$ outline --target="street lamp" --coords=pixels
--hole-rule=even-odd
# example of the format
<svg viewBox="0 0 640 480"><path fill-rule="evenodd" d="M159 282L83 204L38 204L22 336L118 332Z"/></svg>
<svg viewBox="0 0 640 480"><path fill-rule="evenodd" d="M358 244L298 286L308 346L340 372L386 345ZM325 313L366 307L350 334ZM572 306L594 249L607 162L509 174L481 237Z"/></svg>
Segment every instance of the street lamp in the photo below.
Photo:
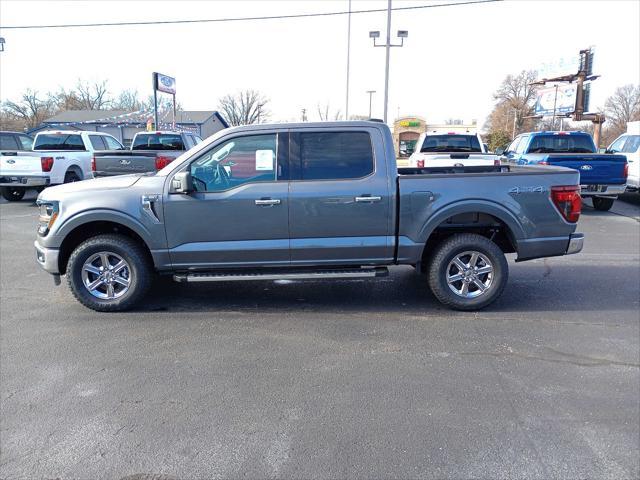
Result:
<svg viewBox="0 0 640 480"><path fill-rule="evenodd" d="M391 44L391 6L392 0L388 0L387 13L387 27L386 42L383 44L378 44L376 39L380 37L380 31L370 31L368 36L374 40L374 47L385 47L386 51L385 72L384 112L384 116L383 118L385 123L387 122L388 102L389 67L390 55L390 47L402 47L403 45L404 39L408 37L408 30L397 30L397 37L401 40L400 44Z"/></svg>
<svg viewBox="0 0 640 480"><path fill-rule="evenodd" d="M372 117L372 97L375 92L376 94L376 91L374 90L369 90L365 92L368 94L369 94L369 114L368 118L371 119Z"/></svg>
<svg viewBox="0 0 640 480"><path fill-rule="evenodd" d="M2 37L0 37L0 52L2 52L4 51L5 39Z"/></svg>

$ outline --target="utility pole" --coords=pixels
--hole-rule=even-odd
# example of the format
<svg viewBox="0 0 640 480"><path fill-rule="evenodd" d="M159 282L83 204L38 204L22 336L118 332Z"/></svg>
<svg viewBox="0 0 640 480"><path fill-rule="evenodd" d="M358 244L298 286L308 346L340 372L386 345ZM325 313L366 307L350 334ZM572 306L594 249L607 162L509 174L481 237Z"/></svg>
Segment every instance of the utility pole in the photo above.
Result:
<svg viewBox="0 0 640 480"><path fill-rule="evenodd" d="M558 84L556 84L555 87L554 105L553 109L552 126L552 130L555 130L556 110L557 101L558 89Z"/></svg>
<svg viewBox="0 0 640 480"><path fill-rule="evenodd" d="M301 112L302 114L302 122L306 122L307 121L306 110L305 108L302 108Z"/></svg>
<svg viewBox="0 0 640 480"><path fill-rule="evenodd" d="M401 40L401 44L391 44L391 34L390 30L391 26L391 12L392 0L388 0L387 11L387 25L386 40L385 44L377 44L376 40L380 35L380 31L370 31L369 35L374 41L374 47L385 47L386 52L385 67L385 81L384 104L384 115L383 119L385 123L387 123L388 115L388 99L389 77L390 51L390 47L402 47L404 39L408 37L408 31L404 30L398 30L397 35Z"/></svg>
<svg viewBox="0 0 640 480"><path fill-rule="evenodd" d="M350 44L351 22L351 0L348 0L348 24L347 53L346 76L346 91L345 114L345 120L349 120L349 93L350 71Z"/></svg>
<svg viewBox="0 0 640 480"><path fill-rule="evenodd" d="M512 135L512 140L515 139L516 133L517 114L517 109L513 108L514 113L514 117Z"/></svg>
<svg viewBox="0 0 640 480"><path fill-rule="evenodd" d="M376 91L374 90L369 90L365 92L369 94L369 114L368 118L372 118L372 97L375 92L376 94Z"/></svg>

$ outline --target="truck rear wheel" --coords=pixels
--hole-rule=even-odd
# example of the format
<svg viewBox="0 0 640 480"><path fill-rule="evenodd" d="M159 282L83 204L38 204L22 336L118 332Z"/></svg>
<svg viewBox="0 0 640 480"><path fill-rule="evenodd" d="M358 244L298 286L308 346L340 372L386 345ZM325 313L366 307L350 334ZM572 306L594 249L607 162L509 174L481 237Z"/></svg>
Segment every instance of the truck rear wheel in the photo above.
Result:
<svg viewBox="0 0 640 480"><path fill-rule="evenodd" d="M131 307L145 295L151 285L153 272L147 255L142 246L126 236L109 234L96 236L83 242L72 252L67 265L67 280L72 293L79 302L91 309L105 312L122 311Z"/></svg>
<svg viewBox="0 0 640 480"><path fill-rule="evenodd" d="M22 199L25 195L26 189L22 187L2 187L1 192L2 197L11 202L14 201L18 201Z"/></svg>
<svg viewBox="0 0 640 480"><path fill-rule="evenodd" d="M592 203L595 210L602 211L606 211L610 210L614 203L614 198L596 197L592 197Z"/></svg>
<svg viewBox="0 0 640 480"><path fill-rule="evenodd" d="M508 265L504 254L496 244L487 238L477 234L457 234L450 237L437 246L428 265L428 277L429 285L433 293L440 302L449 307L458 310L476 310L484 308L496 300L502 294L508 278Z"/></svg>

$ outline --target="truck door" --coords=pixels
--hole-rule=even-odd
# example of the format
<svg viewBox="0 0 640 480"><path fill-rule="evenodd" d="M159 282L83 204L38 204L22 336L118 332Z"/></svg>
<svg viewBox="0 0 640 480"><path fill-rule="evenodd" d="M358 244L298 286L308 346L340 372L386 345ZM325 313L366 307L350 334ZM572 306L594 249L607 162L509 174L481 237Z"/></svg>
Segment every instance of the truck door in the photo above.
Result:
<svg viewBox="0 0 640 480"><path fill-rule="evenodd" d="M165 195L164 210L168 247L174 268L222 268L256 266L285 266L289 264L287 141L288 133L240 134L224 140L198 155L188 166L192 175L195 189L191 194L169 194Z"/></svg>
<svg viewBox="0 0 640 480"><path fill-rule="evenodd" d="M391 207L393 199L389 182L390 174L395 179L396 172L388 172L382 135L377 128L354 127L331 130L308 128L291 131L290 158L291 177L289 200L289 226L292 265L366 265L386 263L393 260L394 236L394 227Z"/></svg>

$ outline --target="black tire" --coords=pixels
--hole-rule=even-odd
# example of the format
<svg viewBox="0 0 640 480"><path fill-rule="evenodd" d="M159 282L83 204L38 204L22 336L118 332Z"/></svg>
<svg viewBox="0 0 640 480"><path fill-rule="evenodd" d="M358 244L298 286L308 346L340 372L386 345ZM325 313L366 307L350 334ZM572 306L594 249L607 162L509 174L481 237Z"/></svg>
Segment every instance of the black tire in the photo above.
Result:
<svg viewBox="0 0 640 480"><path fill-rule="evenodd" d="M504 254L496 244L487 238L477 234L456 234L445 240L436 247L428 263L427 269L429 286L436 297L441 303L453 309L466 311L479 310L491 304L503 293L508 277L508 264ZM468 256L463 254L474 252L478 254L475 265L481 270L491 267L491 272L479 274L471 268L465 273L452 263L456 257L462 256L462 262L467 268L473 262L470 254L468 263L463 259ZM451 278L461 275L465 278L458 280L450 286L447 280L452 272L457 272ZM475 294L475 297L464 297L464 282L468 282L466 295ZM484 292L479 288L479 284L485 287ZM460 293L455 293L451 288L456 288ZM475 284L474 278L480 283Z"/></svg>
<svg viewBox="0 0 640 480"><path fill-rule="evenodd" d="M114 234L106 234L93 237L80 244L72 253L68 261L66 274L68 285L76 299L85 306L95 311L108 312L123 311L128 309L142 299L147 292L153 280L153 269L147 253L141 245L126 236ZM83 280L83 267L87 260L101 252L109 252L113 258L121 257L127 264L127 271L128 289L117 298L99 298L90 292ZM105 295L108 293L106 284L101 284L100 288L92 291ZM116 282L112 282L115 287L119 287Z"/></svg>
<svg viewBox="0 0 640 480"><path fill-rule="evenodd" d="M75 171L70 170L65 173L64 181L65 185L67 183L71 183L76 182L81 180L81 179Z"/></svg>
<svg viewBox="0 0 640 480"><path fill-rule="evenodd" d="M21 200L24 196L27 188L21 187L14 187L8 186L10 187L1 187L1 194L3 198L10 202L17 201Z"/></svg>
<svg viewBox="0 0 640 480"><path fill-rule="evenodd" d="M597 197L592 197L592 203L595 210L602 211L609 211L613 205L615 199L611 198Z"/></svg>

